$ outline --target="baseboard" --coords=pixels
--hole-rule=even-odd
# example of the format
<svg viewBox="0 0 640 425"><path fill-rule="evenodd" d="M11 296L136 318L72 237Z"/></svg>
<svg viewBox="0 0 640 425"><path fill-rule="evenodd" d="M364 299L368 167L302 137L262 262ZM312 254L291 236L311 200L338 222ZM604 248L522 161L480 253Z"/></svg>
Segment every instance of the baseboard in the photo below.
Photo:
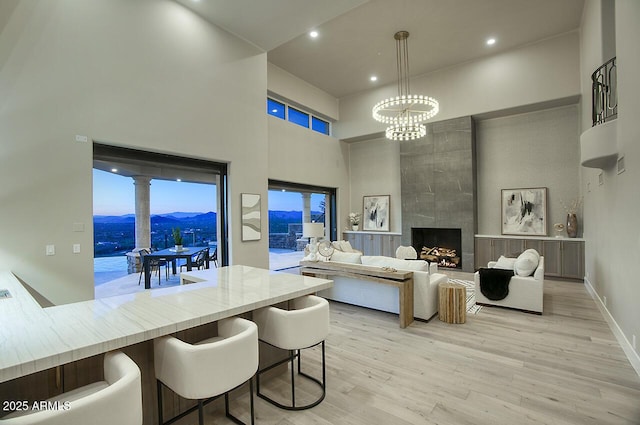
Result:
<svg viewBox="0 0 640 425"><path fill-rule="evenodd" d="M619 326L604 304L592 285L588 278L584 277L584 281L585 287L595 302L616 338L635 371L640 377L640 356L633 348L629 340L628 340Z"/></svg>

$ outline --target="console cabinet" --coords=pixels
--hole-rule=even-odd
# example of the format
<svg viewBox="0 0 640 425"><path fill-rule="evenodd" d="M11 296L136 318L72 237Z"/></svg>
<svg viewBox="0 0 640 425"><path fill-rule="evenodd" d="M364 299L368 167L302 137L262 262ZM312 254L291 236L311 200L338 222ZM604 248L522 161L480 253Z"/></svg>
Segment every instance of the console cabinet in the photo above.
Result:
<svg viewBox="0 0 640 425"><path fill-rule="evenodd" d="M541 238L475 235L475 269L485 267L489 261L495 261L502 255L509 257L515 257L527 249L533 248L545 257L545 276L578 279L584 279L584 240L575 238L556 238L546 237Z"/></svg>
<svg viewBox="0 0 640 425"><path fill-rule="evenodd" d="M343 239L349 241L353 248L362 251L366 255L380 255L384 256L395 257L396 250L401 244L401 233L377 232L351 231L343 231Z"/></svg>

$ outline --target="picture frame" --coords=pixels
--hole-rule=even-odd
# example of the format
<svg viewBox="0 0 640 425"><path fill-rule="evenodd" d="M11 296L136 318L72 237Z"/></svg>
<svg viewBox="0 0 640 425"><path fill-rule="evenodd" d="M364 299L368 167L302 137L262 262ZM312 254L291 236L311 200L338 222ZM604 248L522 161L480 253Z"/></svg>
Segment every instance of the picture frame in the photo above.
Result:
<svg viewBox="0 0 640 425"><path fill-rule="evenodd" d="M242 241L256 241L261 239L261 198L259 194L241 193L241 212L242 234Z"/></svg>
<svg viewBox="0 0 640 425"><path fill-rule="evenodd" d="M363 231L389 231L390 207L390 195L370 195L366 196L363 196L363 204L362 227Z"/></svg>
<svg viewBox="0 0 640 425"><path fill-rule="evenodd" d="M505 189L501 189L501 213L502 235L516 235L547 236L547 187L539 187L537 188L527 188Z"/></svg>

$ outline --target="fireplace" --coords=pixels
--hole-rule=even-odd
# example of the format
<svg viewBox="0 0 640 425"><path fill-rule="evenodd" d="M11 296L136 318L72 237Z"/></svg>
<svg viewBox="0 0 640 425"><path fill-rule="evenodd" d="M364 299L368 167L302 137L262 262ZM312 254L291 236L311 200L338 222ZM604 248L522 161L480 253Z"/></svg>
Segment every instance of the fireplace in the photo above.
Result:
<svg viewBox="0 0 640 425"><path fill-rule="evenodd" d="M439 267L458 269L462 269L462 246L461 229L449 228L415 228L411 227L412 245L416 250L419 258L425 259L431 262L436 262Z"/></svg>

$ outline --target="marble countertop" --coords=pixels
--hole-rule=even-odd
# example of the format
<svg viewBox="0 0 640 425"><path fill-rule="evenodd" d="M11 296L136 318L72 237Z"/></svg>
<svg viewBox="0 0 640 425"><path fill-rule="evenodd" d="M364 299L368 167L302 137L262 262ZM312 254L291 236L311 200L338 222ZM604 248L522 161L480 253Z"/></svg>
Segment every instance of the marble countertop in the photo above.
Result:
<svg viewBox="0 0 640 425"><path fill-rule="evenodd" d="M141 292L57 306L42 308L11 272L0 272L0 288L9 290L12 297L0 299L0 383L5 381L186 329L212 322L331 287L333 281L237 265L207 270L205 274L197 272L202 281L193 284L148 290Z"/></svg>

